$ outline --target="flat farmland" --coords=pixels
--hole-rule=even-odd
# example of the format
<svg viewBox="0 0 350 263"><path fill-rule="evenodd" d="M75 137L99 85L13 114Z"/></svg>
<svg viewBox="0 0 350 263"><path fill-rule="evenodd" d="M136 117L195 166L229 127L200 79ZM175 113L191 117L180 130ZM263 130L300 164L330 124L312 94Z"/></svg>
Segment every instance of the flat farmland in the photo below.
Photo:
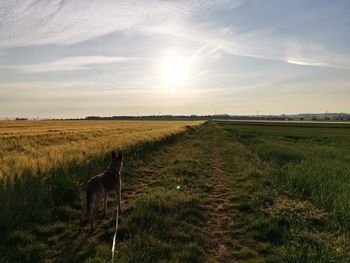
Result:
<svg viewBox="0 0 350 263"><path fill-rule="evenodd" d="M89 178L103 171L109 163L111 150L123 149L125 156L122 174L122 213L119 218L116 248L116 262L319 262L347 262L350 257L350 200L350 125L343 123L235 122L220 121L188 122L145 121L141 122L66 121L49 123L41 122L14 122L2 131L2 138L22 138L23 142L9 144L5 154L14 156L25 148L23 163L37 154L36 164L26 166L15 175L5 174L0 194L0 262L106 262L110 260L112 240L115 229L116 198L111 196L108 206L108 215L97 214L95 230L84 229L83 233L78 233L78 221L84 189ZM41 140L34 136L42 133Z"/></svg>

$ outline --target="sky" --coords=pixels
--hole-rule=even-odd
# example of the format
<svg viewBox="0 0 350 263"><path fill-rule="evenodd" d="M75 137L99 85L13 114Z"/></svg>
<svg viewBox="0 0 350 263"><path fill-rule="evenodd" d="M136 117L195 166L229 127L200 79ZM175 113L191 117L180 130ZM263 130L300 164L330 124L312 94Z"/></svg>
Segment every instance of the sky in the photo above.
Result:
<svg viewBox="0 0 350 263"><path fill-rule="evenodd" d="M87 1L83 0L19 0L0 0L0 118L26 117L33 118L72 118L88 116L140 115L161 114L237 114L277 114L339 112L350 112L350 1L346 0L216 0L118 0Z"/></svg>

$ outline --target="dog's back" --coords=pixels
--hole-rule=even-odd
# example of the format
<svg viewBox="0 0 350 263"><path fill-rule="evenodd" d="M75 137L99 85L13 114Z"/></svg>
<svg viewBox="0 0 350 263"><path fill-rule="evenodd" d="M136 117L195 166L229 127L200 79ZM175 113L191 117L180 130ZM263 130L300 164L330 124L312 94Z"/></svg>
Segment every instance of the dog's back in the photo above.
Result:
<svg viewBox="0 0 350 263"><path fill-rule="evenodd" d="M116 189L120 180L121 179L119 175L115 175L107 170L107 171L104 172L91 178L88 182L86 188L86 193L94 193L92 192L107 194L115 192Z"/></svg>

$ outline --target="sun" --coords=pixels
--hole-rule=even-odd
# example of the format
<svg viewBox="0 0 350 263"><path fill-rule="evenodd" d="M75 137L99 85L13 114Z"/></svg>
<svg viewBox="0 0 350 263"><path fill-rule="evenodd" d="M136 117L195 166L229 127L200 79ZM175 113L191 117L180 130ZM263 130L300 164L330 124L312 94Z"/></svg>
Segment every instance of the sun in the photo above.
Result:
<svg viewBox="0 0 350 263"><path fill-rule="evenodd" d="M182 57L175 53L174 53L165 57L161 67L162 74L163 78L167 85L172 86L181 86L186 80L188 76L188 66L185 58Z"/></svg>

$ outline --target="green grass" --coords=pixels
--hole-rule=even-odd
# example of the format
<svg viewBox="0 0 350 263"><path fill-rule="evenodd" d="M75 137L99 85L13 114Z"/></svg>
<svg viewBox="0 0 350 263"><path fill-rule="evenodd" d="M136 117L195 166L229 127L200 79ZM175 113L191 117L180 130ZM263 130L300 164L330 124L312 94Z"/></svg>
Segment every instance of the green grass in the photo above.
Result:
<svg viewBox="0 0 350 263"><path fill-rule="evenodd" d="M350 126L343 125L328 127L326 125L306 126L300 124L300 126L294 124L290 126L286 125L272 124L268 126L254 125L226 125L225 129L231 132L232 136L258 154L260 158L271 164L279 174L277 180L283 182L288 189L301 191L306 197L311 199L316 205L323 208L334 216L340 221L344 223L344 227L350 227L347 223L350 219Z"/></svg>
<svg viewBox="0 0 350 263"><path fill-rule="evenodd" d="M275 253L279 255L279 259L288 262L329 262L333 260L346 263L350 253L350 248L348 244L350 209L350 126L345 125L309 124L301 124L271 123L267 124L253 123L220 123L230 140L239 142L256 154L258 158L262 159L269 172L262 176L262 180L267 180L271 188L271 192L262 195L270 199L270 204L262 210L270 216L266 228L267 232L274 225L272 229L275 234L280 245ZM264 186L257 186L258 191L264 192Z"/></svg>

